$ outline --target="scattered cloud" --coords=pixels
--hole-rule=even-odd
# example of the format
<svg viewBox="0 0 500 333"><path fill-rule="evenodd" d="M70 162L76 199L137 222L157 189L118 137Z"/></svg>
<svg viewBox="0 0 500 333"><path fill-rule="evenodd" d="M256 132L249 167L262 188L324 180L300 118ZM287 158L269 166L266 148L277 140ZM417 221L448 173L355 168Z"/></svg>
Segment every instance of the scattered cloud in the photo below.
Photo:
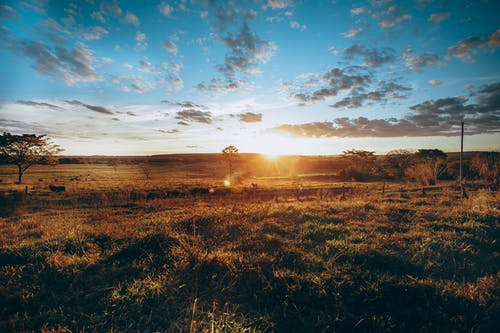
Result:
<svg viewBox="0 0 500 333"><path fill-rule="evenodd" d="M380 22L379 25L383 28L391 28L400 23L411 19L413 17L409 14L398 14Z"/></svg>
<svg viewBox="0 0 500 333"><path fill-rule="evenodd" d="M15 54L27 57L33 61L32 67L41 74L53 77L62 77L67 85L72 85L78 82L90 82L103 80L96 73L93 63L93 52L82 43L77 42L74 47L69 50L59 45L52 47L43 42L14 37L9 30L5 28L0 28L0 47L7 49Z"/></svg>
<svg viewBox="0 0 500 333"><path fill-rule="evenodd" d="M167 130L159 129L158 132L166 134L176 134L180 133L180 130L179 129L175 129Z"/></svg>
<svg viewBox="0 0 500 333"><path fill-rule="evenodd" d="M260 39L258 35L250 31L249 26L245 23L243 23L238 34L236 35L230 33L222 39L223 43L230 49L230 53L226 55L224 64L217 67L220 72L224 74L227 79L233 80L236 73L241 72L252 74L258 73L258 69L257 66L258 62L267 63L272 57L276 49L276 44Z"/></svg>
<svg viewBox="0 0 500 333"><path fill-rule="evenodd" d="M159 5L158 9L159 8L160 13L167 17L170 17L172 13L173 9L170 5L164 2L163 2Z"/></svg>
<svg viewBox="0 0 500 333"><path fill-rule="evenodd" d="M390 99L400 99L406 97L404 93L412 89L393 82L386 82L382 81L375 89L369 92L365 92L358 90L353 90L350 96L344 98L329 106L333 108L357 108L363 106L366 102L376 101L380 104L384 104Z"/></svg>
<svg viewBox="0 0 500 333"><path fill-rule="evenodd" d="M270 8L274 10L284 9L294 7L294 1L292 0L268 0L266 5L263 6L264 9Z"/></svg>
<svg viewBox="0 0 500 333"><path fill-rule="evenodd" d="M204 82L201 82L193 87L201 92L205 92L214 95L221 94L239 89L241 88L242 81L236 82L237 81L229 82L225 82L218 78L212 78L208 83Z"/></svg>
<svg viewBox="0 0 500 333"><path fill-rule="evenodd" d="M345 37L348 38L350 38L355 37L362 33L365 29L362 27L356 27L358 28L353 28L341 34Z"/></svg>
<svg viewBox="0 0 500 333"><path fill-rule="evenodd" d="M442 85L444 83L440 80L431 79L430 81L429 79L429 84L436 86L438 85Z"/></svg>
<svg viewBox="0 0 500 333"><path fill-rule="evenodd" d="M104 24L105 22L106 24L106 21L104 17L101 12L92 12L91 15L92 18Z"/></svg>
<svg viewBox="0 0 500 333"><path fill-rule="evenodd" d="M496 47L500 47L500 29L497 29L496 31L489 36L487 43L488 46L492 48Z"/></svg>
<svg viewBox="0 0 500 333"><path fill-rule="evenodd" d="M130 88L135 92L139 94L140 94L144 93L147 89L146 88L140 80L136 79L137 80L132 80L134 81L130 83Z"/></svg>
<svg viewBox="0 0 500 333"><path fill-rule="evenodd" d="M246 113L235 115L238 117L241 122L250 123L255 123L260 122L262 121L263 115L262 113L258 113L246 112Z"/></svg>
<svg viewBox="0 0 500 333"><path fill-rule="evenodd" d="M299 85L298 89L291 88L298 91L292 91L291 96L302 102L311 102L313 103L324 100L327 98L335 97L342 91L347 91L356 88L368 87L372 80L372 75L363 68L361 67L352 66L345 68L333 68L319 78L315 76L306 78L305 85Z"/></svg>
<svg viewBox="0 0 500 333"><path fill-rule="evenodd" d="M88 109L98 113L110 115L113 115L116 114L107 108L102 106L97 106L86 104L80 101L76 100L65 100L65 103L76 106L82 106Z"/></svg>
<svg viewBox="0 0 500 333"><path fill-rule="evenodd" d="M176 55L178 51L178 49L175 43L171 41L166 41L162 43L162 47L168 52L173 54Z"/></svg>
<svg viewBox="0 0 500 333"><path fill-rule="evenodd" d="M500 84L482 87L482 92L478 92L478 99L481 104L466 104L467 99L463 97L456 97L427 101L410 107L414 112L401 119L392 118L384 119L369 119L365 117L351 118L344 117L334 119L333 121L315 122L300 124L283 124L271 129L274 132L288 133L300 137L412 137L435 136L456 136L459 130L460 120L465 119L467 124L467 134L500 133L500 116L498 115Z"/></svg>
<svg viewBox="0 0 500 333"><path fill-rule="evenodd" d="M412 16L408 14L404 14L393 18L391 19L382 21L380 24L383 28L389 28L393 27L397 24L404 21L408 20L412 18Z"/></svg>
<svg viewBox="0 0 500 333"><path fill-rule="evenodd" d="M41 23L46 27L55 31L65 34L69 34L69 31L61 26L58 22L51 18L50 18L46 20Z"/></svg>
<svg viewBox="0 0 500 333"><path fill-rule="evenodd" d="M173 101L166 100L162 100L161 103L163 104L167 104L173 106L178 106L182 108L191 109L203 109L208 110L209 108L205 105L200 104L190 101L177 102Z"/></svg>
<svg viewBox="0 0 500 333"><path fill-rule="evenodd" d="M18 100L14 102L17 104L30 106L39 107L47 107L56 110L64 110L64 109L56 105L43 102L39 102L27 100Z"/></svg>
<svg viewBox="0 0 500 333"><path fill-rule="evenodd" d="M135 39L136 41L136 50L144 50L147 48L148 44L147 40L148 40L146 33L138 32L137 31Z"/></svg>
<svg viewBox="0 0 500 333"><path fill-rule="evenodd" d="M153 66L150 62L142 60L140 62L140 69L145 72L151 72L152 68L153 70Z"/></svg>
<svg viewBox="0 0 500 333"><path fill-rule="evenodd" d="M368 13L369 11L370 10L366 7L358 7L351 9L350 13L354 16Z"/></svg>
<svg viewBox="0 0 500 333"><path fill-rule="evenodd" d="M439 23L449 18L451 14L450 12L441 12L443 13L439 13L431 14L429 18L428 17L428 22L437 23Z"/></svg>
<svg viewBox="0 0 500 333"><path fill-rule="evenodd" d="M117 0L112 0L114 1L104 1L100 3L100 10L103 15L118 17L122 15L122 10L119 5Z"/></svg>
<svg viewBox="0 0 500 333"><path fill-rule="evenodd" d="M344 54L347 59L351 59L356 56L363 57L364 65L370 67L380 66L387 63L391 63L395 62L396 58L394 54L395 51L391 48L387 48L379 49L373 48L369 49L360 44L355 44L348 48L344 50Z"/></svg>
<svg viewBox="0 0 500 333"><path fill-rule="evenodd" d="M369 119L364 117L352 118L342 117L329 121L298 124L283 124L269 130L287 133L301 137L410 137L433 136L457 136L461 120L465 120L468 134L500 133L500 116L497 112L500 108L500 82L482 85L472 94L470 99L462 96L444 98L435 100L428 100L409 107L411 112L401 119L394 118L382 119Z"/></svg>
<svg viewBox="0 0 500 333"><path fill-rule="evenodd" d="M473 56L478 53L478 49L483 48L487 46L493 48L500 47L500 29L497 29L496 31L488 35L480 37L470 37L455 44L447 48L447 56L457 58L467 63L475 63Z"/></svg>
<svg viewBox="0 0 500 333"><path fill-rule="evenodd" d="M126 12L128 13L120 20L122 23L134 25L134 26L138 27L140 24L139 20L137 16L130 12Z"/></svg>
<svg viewBox="0 0 500 333"><path fill-rule="evenodd" d="M290 23L290 27L293 29L298 30L302 32L306 30L307 28L308 27L304 24L301 24L296 21L291 21Z"/></svg>
<svg viewBox="0 0 500 333"><path fill-rule="evenodd" d="M212 116L211 112L207 111L202 111L194 109L184 109L186 110L179 111L176 113L176 117L175 118L187 123L192 122L194 122L206 124L211 124L212 122Z"/></svg>
<svg viewBox="0 0 500 333"><path fill-rule="evenodd" d="M108 31L102 27L98 26L94 26L88 31L83 33L82 35L84 39L89 40L100 40L103 36L108 34Z"/></svg>
<svg viewBox="0 0 500 333"><path fill-rule="evenodd" d="M417 55L413 55L413 50L409 50L408 52L403 55L403 59L405 59L405 63L407 67L415 71L421 71L423 67L427 67L435 65L439 65L442 63L440 57L436 54L431 52L427 52Z"/></svg>
<svg viewBox="0 0 500 333"><path fill-rule="evenodd" d="M15 20L19 19L19 15L18 12L11 7L6 5L0 5L0 19L11 20Z"/></svg>

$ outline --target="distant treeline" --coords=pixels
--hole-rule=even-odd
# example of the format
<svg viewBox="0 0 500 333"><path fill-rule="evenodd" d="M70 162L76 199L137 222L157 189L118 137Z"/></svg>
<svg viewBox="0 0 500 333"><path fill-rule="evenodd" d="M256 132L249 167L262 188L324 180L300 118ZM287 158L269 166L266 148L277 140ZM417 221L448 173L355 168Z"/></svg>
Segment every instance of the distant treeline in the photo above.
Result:
<svg viewBox="0 0 500 333"><path fill-rule="evenodd" d="M375 181L386 180L418 182L427 185L435 184L439 180L458 180L460 172L459 153L446 153L437 149L421 149L416 151L400 150L392 150L385 155L375 155L374 152L359 150L349 150L340 155L332 156L300 156L296 155L284 156L271 160L260 154L237 154L234 163L235 177L246 178L250 176L298 176L306 174L319 174L328 175L339 181ZM223 160L220 154L174 154L170 155L142 156L65 156L59 158L59 164L100 164L112 166L116 170L119 165L144 165L145 163L175 169L184 169L188 166L190 170L224 169ZM465 152L463 158L462 177L469 180L482 179L492 183L498 184L499 174L500 152Z"/></svg>

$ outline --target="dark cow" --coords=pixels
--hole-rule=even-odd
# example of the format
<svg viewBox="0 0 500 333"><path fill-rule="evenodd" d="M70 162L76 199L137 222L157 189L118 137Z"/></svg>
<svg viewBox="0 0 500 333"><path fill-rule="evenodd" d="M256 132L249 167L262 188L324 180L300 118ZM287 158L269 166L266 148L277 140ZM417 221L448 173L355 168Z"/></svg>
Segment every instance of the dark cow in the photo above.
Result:
<svg viewBox="0 0 500 333"><path fill-rule="evenodd" d="M49 185L49 187L50 191L55 192L65 192L65 186Z"/></svg>

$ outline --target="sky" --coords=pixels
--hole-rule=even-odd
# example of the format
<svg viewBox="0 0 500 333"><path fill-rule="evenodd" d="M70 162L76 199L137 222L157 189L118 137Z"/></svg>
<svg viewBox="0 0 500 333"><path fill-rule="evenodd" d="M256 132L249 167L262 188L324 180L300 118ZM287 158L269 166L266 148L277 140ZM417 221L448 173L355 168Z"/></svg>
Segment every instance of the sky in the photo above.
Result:
<svg viewBox="0 0 500 333"><path fill-rule="evenodd" d="M166 1L85 0L75 1L35 0L17 1L0 0L0 132L45 134L64 149L66 155L144 155L178 153L220 152L225 146L234 145L242 152L273 154L337 154L350 149L372 150L381 155L393 149L437 148L446 151L458 151L460 146L460 122L465 121L465 150L500 150L500 144L500 2L496 0L451 1L439 0L392 1L388 0L354 1L261 0L247 1L188 0Z"/></svg>

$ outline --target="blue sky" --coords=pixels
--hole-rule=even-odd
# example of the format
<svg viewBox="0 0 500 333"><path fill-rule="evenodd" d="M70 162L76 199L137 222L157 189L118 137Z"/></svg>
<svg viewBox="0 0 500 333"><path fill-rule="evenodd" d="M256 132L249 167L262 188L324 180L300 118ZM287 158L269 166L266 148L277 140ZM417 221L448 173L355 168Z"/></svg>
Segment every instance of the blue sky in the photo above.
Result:
<svg viewBox="0 0 500 333"><path fill-rule="evenodd" d="M302 154L336 154L348 149L365 149L383 153L393 149L439 148L448 151L458 151L460 120L466 121L466 150L500 150L500 30L497 14L500 10L498 1L381 0L363 1L319 1L275 0L235 1L193 0L163 1L88 0L84 1L27 0L0 2L0 130L5 132L46 134L65 149L66 154L106 154L127 155L196 152L218 152L227 145L236 145L243 152Z"/></svg>

